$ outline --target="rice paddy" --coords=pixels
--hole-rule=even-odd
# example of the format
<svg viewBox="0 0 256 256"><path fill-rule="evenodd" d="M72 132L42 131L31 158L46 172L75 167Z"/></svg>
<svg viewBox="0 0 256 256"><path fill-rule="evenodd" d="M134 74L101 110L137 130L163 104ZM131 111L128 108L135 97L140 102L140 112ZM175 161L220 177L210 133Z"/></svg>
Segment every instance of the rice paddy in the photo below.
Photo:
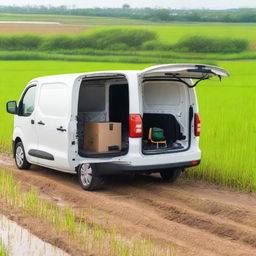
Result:
<svg viewBox="0 0 256 256"><path fill-rule="evenodd" d="M76 30L79 26L83 28L90 28L86 33L93 33L99 30L106 30L114 27L131 28L138 27L156 32L160 43L173 44L188 36L194 35L236 38L247 39L250 43L250 49L244 52L224 54L218 53L182 53L170 51L119 51L95 49L57 50L53 52L27 51L1 51L0 59L13 61L0 61L1 66L0 75L0 99L2 103L0 107L0 151L11 152L11 140L13 117L5 112L5 104L6 100L18 99L26 83L34 77L53 74L118 69L141 69L157 63L188 62L197 62L215 64L222 66L230 71L231 77L220 83L211 81L202 83L197 87L202 125L201 146L203 154L202 162L200 166L189 171L189 177L203 179L235 188L250 191L256 191L256 162L255 158L256 146L256 122L255 107L256 77L255 72L256 64L248 59L255 59L254 45L256 41L255 24L201 23L158 23L125 19L75 16L0 14L0 20L57 22L68 24ZM20 33L24 32L23 28L19 27ZM54 27L63 25L51 25L54 32ZM241 60L235 62L224 60ZM26 24L31 26L36 24Z"/></svg>
<svg viewBox="0 0 256 256"><path fill-rule="evenodd" d="M8 254L1 240L0 241L0 256L8 256Z"/></svg>
<svg viewBox="0 0 256 256"><path fill-rule="evenodd" d="M200 145L203 153L202 162L200 166L188 171L190 177L202 179L239 189L256 192L256 160L255 156L256 148L256 115L255 111L256 93L256 75L254 71L256 68L256 63L249 61L239 61L237 62L227 62L215 63L229 70L232 77L224 79L221 83L214 81L203 82L197 87L197 91L202 122L202 129ZM84 72L102 70L129 69L142 69L153 64L138 64L95 62L70 62L48 61L1 61L0 80L0 99L2 103L0 107L0 129L1 151L11 151L11 140L13 117L5 112L5 102L8 100L17 100L28 81L38 76L61 73Z"/></svg>
<svg viewBox="0 0 256 256"><path fill-rule="evenodd" d="M6 113L5 104L8 100L18 100L26 84L35 77L54 74L125 69L142 69L155 64L182 62L206 63L218 65L228 70L231 74L231 78L226 78L220 83L216 81L205 81L198 85L197 89L202 127L200 141L200 147L202 151L202 161L200 165L187 171L184 175L191 179L201 179L218 184L222 184L235 189L256 192L256 115L255 111L256 93L256 63L249 60L256 58L255 48L256 42L255 24L177 23L158 23L126 19L51 15L38 15L0 14L0 19L10 21L49 21L63 23L50 25L32 24L0 24L0 34L19 33L53 34L58 33L75 34L88 33L120 26L124 28L140 28L156 32L158 41L164 44L175 44L186 37L196 35L221 38L225 37L249 40L250 48L246 51L239 53L181 53L173 51L147 51L143 50L117 51L109 49L57 49L51 52L36 50L32 51L20 50L8 51L4 49L0 52L0 152L11 153L11 148L13 121L13 116ZM15 180L10 172L5 170L0 170L0 199L13 208L21 210L25 215L40 219L44 225L53 228L56 234L65 233L70 237L70 241L80 245L84 252L93 253L97 255L176 255L175 246L160 247L147 240L127 240L116 233L114 228L110 231L103 230L98 226L87 222L84 217L84 212L77 212L70 207L58 207L39 198L37 192L33 188L25 191L21 188L21 184ZM8 255L0 239L0 256ZM89 206L87 211L93 215L93 211Z"/></svg>
<svg viewBox="0 0 256 256"><path fill-rule="evenodd" d="M27 191L23 191L21 188L21 184L14 179L10 171L0 170L0 197L14 210L18 209L23 211L24 215L29 216L33 218L37 218L42 224L54 229L57 234L66 234L72 242L79 246L79 251L85 255L89 254L94 255L141 256L147 256L151 255L160 256L172 256L176 255L176 251L173 245L162 247L156 245L148 240L138 239L130 241L125 239L116 233L114 226L112 231L107 231L92 223L87 222L85 216L85 210L76 213L72 208L67 206L63 207L55 206L48 202L39 198L36 191L32 188Z"/></svg>

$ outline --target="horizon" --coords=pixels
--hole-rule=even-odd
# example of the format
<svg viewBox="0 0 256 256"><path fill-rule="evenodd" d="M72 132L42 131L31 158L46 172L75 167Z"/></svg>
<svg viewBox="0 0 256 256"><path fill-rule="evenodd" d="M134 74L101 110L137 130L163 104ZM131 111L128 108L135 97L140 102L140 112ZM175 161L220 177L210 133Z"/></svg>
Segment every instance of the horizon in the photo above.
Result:
<svg viewBox="0 0 256 256"><path fill-rule="evenodd" d="M0 7L28 7L37 8L41 7L52 8L56 8L64 6L65 7L68 9L123 9L123 7L122 6L116 7L118 6L110 7L111 6L100 7L96 6L92 7L83 7L67 5L34 5L29 4L25 5L4 5L0 4ZM129 9L148 9L146 8L153 9L167 9L171 10L188 11L204 10L215 11L220 11L237 10L256 9L256 7L245 7L227 8L220 9L214 8L204 8L206 7L199 8L195 8L191 9L187 8L181 8L161 7L157 6L153 7L136 7L130 6Z"/></svg>
<svg viewBox="0 0 256 256"><path fill-rule="evenodd" d="M54 2L47 0L34 1L30 0L9 0L8 2L0 0L0 6L5 6L26 7L24 6L37 7L42 6L49 7L53 7L66 6L69 8L81 8L85 9L90 8L122 8L123 4L128 4L132 8L148 8L157 9L161 8L181 10L218 10L239 9L256 8L256 1L252 0L237 0L234 4L234 0L215 0L214 2L210 1L198 0L158 0L156 5L154 0L142 0L139 2L136 0L121 0L123 1L115 0L93 0L95 1L90 0L86 1L82 0L73 0L71 5L69 0L55 0Z"/></svg>

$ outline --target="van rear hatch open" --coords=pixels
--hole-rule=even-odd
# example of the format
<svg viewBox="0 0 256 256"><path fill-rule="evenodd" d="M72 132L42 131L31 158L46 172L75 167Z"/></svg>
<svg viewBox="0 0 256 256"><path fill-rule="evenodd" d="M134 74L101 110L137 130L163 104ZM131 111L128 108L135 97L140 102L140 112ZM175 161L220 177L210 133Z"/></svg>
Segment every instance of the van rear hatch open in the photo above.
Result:
<svg viewBox="0 0 256 256"><path fill-rule="evenodd" d="M142 71L141 74L144 78L159 76L164 77L190 79L204 79L202 80L208 79L215 76L221 77L225 77L229 76L229 73L224 69L217 67L209 65L195 64L169 64L167 65L160 65L147 68Z"/></svg>
<svg viewBox="0 0 256 256"><path fill-rule="evenodd" d="M227 71L221 68L208 65L194 64L171 64L169 65L161 65L148 68L142 71L140 76L142 87L143 117L142 115L143 125L142 152L145 154L153 154L170 153L187 150L190 147L192 130L194 124L193 120L197 110L196 101L196 97L191 97L195 92L189 88L195 87L199 82L216 76L220 79L229 75ZM154 130L158 132L158 138L156 132L154 137ZM190 101L194 98L195 102Z"/></svg>

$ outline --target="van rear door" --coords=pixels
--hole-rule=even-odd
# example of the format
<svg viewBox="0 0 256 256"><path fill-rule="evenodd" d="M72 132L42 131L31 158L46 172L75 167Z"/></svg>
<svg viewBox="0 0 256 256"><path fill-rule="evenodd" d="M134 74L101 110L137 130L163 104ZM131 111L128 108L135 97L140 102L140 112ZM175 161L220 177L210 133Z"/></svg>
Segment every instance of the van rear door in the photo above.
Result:
<svg viewBox="0 0 256 256"><path fill-rule="evenodd" d="M229 76L229 73L224 69L215 66L199 64L169 64L165 65L160 65L147 68L142 71L141 74L144 78L162 77L171 78L175 80L180 81L184 79L195 79L198 81L193 85L186 84L190 87L193 87L200 81L204 80L209 79L216 76L220 78Z"/></svg>

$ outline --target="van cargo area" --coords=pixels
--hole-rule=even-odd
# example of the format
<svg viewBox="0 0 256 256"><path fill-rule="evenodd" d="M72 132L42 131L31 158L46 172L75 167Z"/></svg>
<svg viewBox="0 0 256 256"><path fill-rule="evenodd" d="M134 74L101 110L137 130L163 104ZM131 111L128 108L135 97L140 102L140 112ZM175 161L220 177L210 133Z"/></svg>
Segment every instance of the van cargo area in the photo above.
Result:
<svg viewBox="0 0 256 256"><path fill-rule="evenodd" d="M124 76L116 75L114 76L84 78L81 84L79 95L77 123L79 151L79 155L83 157L106 157L123 155L128 152L129 143L128 139L129 135L129 100L128 83ZM112 131L115 133L116 125L121 124L121 136L117 134L112 135L121 137L121 146L110 144L108 151L97 152L97 150L91 150L86 147L85 142L89 135L90 134L86 134L87 127L92 126L90 123L95 123L102 124L100 130L102 133L98 143L105 143L109 138L104 139L104 136L111 136L106 130L104 135L103 123L106 127L106 121Z"/></svg>
<svg viewBox="0 0 256 256"><path fill-rule="evenodd" d="M127 80L122 76L114 77L109 76L105 77L84 78L80 87L78 109L78 133L79 155L83 157L105 157L125 155L128 151L129 145L129 93ZM166 79L154 78L149 79L145 78L142 85L142 99L143 105L142 124L143 128L142 143L142 150L143 154L155 154L168 153L186 150L189 146L192 116L191 118L189 112L190 107L187 86L183 83ZM88 149L85 144L86 139L91 137L91 133L86 135L86 125L91 127L91 123L107 123L121 123L121 148L116 145L110 145L109 150L100 152L96 150ZM163 138L160 142L154 138L154 133L155 129L161 129ZM100 138L101 143L105 144L104 133ZM152 136L150 139L150 134L153 130ZM95 141L97 136L95 135Z"/></svg>
<svg viewBox="0 0 256 256"><path fill-rule="evenodd" d="M163 78L155 78L151 77L150 79L145 78L142 86L143 108L143 133L142 152L145 154L155 154L168 153L185 150L188 148L190 139L191 123L189 116L190 109L189 98L186 85L180 82L168 80ZM154 138L153 132L157 129L162 131L162 138Z"/></svg>

